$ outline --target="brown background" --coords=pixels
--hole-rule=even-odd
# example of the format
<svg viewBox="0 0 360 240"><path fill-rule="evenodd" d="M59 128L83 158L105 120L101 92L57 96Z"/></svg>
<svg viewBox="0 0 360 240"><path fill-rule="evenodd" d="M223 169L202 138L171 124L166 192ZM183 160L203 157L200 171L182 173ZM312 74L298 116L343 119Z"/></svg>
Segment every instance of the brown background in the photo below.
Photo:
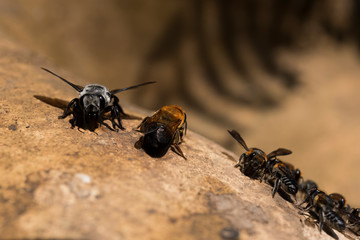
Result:
<svg viewBox="0 0 360 240"><path fill-rule="evenodd" d="M358 172L360 168L360 149L358 145L360 138L359 53L359 4L355 1L229 1L147 1L143 0L127 1L45 1L11 1L0 1L0 30L28 48L51 59L54 67L64 69L59 74L78 84L102 83L111 88L118 88L146 81L157 80L157 88L137 90L119 95L121 100L135 103L148 109L155 110L164 105L175 104L182 105L188 114L189 128L212 139L239 154L243 151L225 131L230 128L236 129L243 135L249 146L259 147L268 152L280 146L293 150L294 154L286 158L300 168L306 178L314 179L327 192L339 192L345 195L349 203L360 206ZM50 84L64 84L48 75ZM54 93L44 93L56 97Z"/></svg>

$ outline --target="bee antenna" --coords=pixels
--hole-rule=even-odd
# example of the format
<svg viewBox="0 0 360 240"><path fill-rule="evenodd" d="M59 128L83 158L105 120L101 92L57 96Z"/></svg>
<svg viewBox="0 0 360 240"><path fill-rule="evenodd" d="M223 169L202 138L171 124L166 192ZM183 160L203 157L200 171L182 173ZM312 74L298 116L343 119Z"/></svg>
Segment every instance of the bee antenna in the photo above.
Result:
<svg viewBox="0 0 360 240"><path fill-rule="evenodd" d="M42 69L59 78L71 86L79 92L81 92L83 89L83 87L74 84L65 79L51 71L45 68L41 67L41 69Z"/></svg>
<svg viewBox="0 0 360 240"><path fill-rule="evenodd" d="M229 134L243 146L246 151L249 151L249 149L247 145L239 133L235 130L228 130Z"/></svg>
<svg viewBox="0 0 360 240"><path fill-rule="evenodd" d="M157 83L153 81L151 82L147 82L132 86L121 89L115 89L110 91L111 94L113 95L120 92L135 88L146 85L155 83Z"/></svg>

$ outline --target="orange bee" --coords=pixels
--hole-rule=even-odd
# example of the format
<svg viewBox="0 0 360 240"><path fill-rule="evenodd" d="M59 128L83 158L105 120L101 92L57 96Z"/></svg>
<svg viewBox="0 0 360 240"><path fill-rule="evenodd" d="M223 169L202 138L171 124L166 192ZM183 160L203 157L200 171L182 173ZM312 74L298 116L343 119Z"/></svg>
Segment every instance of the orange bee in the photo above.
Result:
<svg viewBox="0 0 360 240"><path fill-rule="evenodd" d="M186 115L185 111L180 107L176 105L168 105L170 106L165 106L156 112L151 117L147 117L143 119L143 120L137 128L138 131L145 134L134 144L137 149L143 148L147 154L153 157L160 157L164 156L170 147L176 153L186 159L182 151L179 146L183 141L183 137L186 133L187 126Z"/></svg>

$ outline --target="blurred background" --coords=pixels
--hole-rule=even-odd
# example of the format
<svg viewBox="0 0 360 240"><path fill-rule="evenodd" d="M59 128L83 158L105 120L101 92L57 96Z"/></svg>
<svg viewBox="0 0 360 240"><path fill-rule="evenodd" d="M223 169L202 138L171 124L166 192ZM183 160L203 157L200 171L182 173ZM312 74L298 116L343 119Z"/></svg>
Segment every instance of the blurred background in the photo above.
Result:
<svg viewBox="0 0 360 240"><path fill-rule="evenodd" d="M291 149L293 154L282 159L293 163L302 170L305 178L315 180L324 191L342 193L352 205L360 207L360 182L358 177L360 168L360 96L359 92L360 84L360 2L353 0L322 0L316 1L296 0L206 0L161 1L131 0L76 0L49 1L45 0L1 0L0 5L0 31L35 52L51 59L53 66L42 67L61 69L57 73L77 84L100 83L111 89L120 88L147 81L157 81L156 87L147 87L119 94L120 101L132 103L153 111L164 105L175 104L182 106L188 114L188 125L190 129L209 138L240 155L243 150L225 130L237 129L250 147L258 147L268 152L280 147ZM52 76L48 81L56 81Z"/></svg>

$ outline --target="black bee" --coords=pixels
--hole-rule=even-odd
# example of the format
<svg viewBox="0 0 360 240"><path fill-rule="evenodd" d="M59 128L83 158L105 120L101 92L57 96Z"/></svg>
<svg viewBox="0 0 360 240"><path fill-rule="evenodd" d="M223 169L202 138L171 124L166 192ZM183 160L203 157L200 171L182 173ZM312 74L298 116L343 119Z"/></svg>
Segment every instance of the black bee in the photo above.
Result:
<svg viewBox="0 0 360 240"><path fill-rule="evenodd" d="M333 210L337 213L343 218L345 222L347 222L351 213L351 208L346 202L345 198L341 194L337 193L333 193L328 196L332 199L334 206Z"/></svg>
<svg viewBox="0 0 360 240"><path fill-rule="evenodd" d="M340 210L345 208L346 206L346 201L345 199L341 194L337 193L333 193L328 196L332 199L332 200L334 204L334 208Z"/></svg>
<svg viewBox="0 0 360 240"><path fill-rule="evenodd" d="M104 86L97 84L90 84L83 87L72 83L54 73L47 69L43 68L42 69L59 78L71 86L79 92L79 98L74 98L68 105L63 114L58 119L65 119L68 115L73 114L73 117L70 121L73 129L76 126L93 131L98 127L98 124L103 124L111 130L115 131L118 128L124 130L124 129L121 123L120 114L127 116L119 104L119 99L114 95L117 93L149 84L156 83L154 82L148 82L136 85L121 89L115 89L110 91ZM111 116L109 118L112 124L112 129L108 124L103 121L106 120L105 115L109 113Z"/></svg>
<svg viewBox="0 0 360 240"><path fill-rule="evenodd" d="M360 215L360 209L356 208L355 209L351 208L349 204L346 204L346 201L344 197L340 194L336 193L333 193L328 196L333 200L334 204L334 211L340 215L344 220L346 223L346 227L355 234L359 236L360 234L360 218L359 213Z"/></svg>
<svg viewBox="0 0 360 240"><path fill-rule="evenodd" d="M295 196L298 190L298 185L297 178L299 178L297 170L296 173L298 175L294 175L294 173L289 167L289 165L276 158L276 156L281 155L286 155L291 154L291 151L286 149L281 148L267 155L268 160L265 169L263 178L273 186L272 197L279 191L279 187L288 194ZM291 202L293 200L288 200Z"/></svg>
<svg viewBox="0 0 360 240"><path fill-rule="evenodd" d="M155 112L153 116L144 118L138 127L139 131L145 135L140 138L140 140L135 143L135 147L139 149L143 148L146 153L153 157L163 157L171 146L172 150L181 156L186 159L182 151L179 146L183 141L183 137L186 133L187 125L186 114L184 110L180 107L176 105L171 105L169 106L165 106L156 112Z"/></svg>
<svg viewBox="0 0 360 240"><path fill-rule="evenodd" d="M318 186L314 181L310 180L306 180L298 185L298 189L301 194L301 198L303 201L297 206L301 209L303 204L307 203L307 206L304 208L308 208L310 205L310 199L313 193L317 191L318 190Z"/></svg>
<svg viewBox="0 0 360 240"><path fill-rule="evenodd" d="M247 151L241 155L237 163L234 167L236 168L240 168L240 171L245 175L253 179L259 179L263 176L263 172L265 168L267 160L267 157L265 153L261 149L255 148L248 148L247 145L243 139L240 135L236 130L231 130L233 131L228 130L229 134L236 140L240 143L240 145Z"/></svg>
<svg viewBox="0 0 360 240"><path fill-rule="evenodd" d="M347 228L352 232L358 236L360 236L360 208L354 208L349 211L349 213L347 221Z"/></svg>
<svg viewBox="0 0 360 240"><path fill-rule="evenodd" d="M306 198L304 202L307 202L307 206L301 210L307 211L313 219L317 221L319 225L319 229L320 233L324 228L324 231L335 239L338 239L338 237L332 229L335 229L342 232L346 229L346 224L343 218L336 212L335 208L335 204L332 198L324 192L317 189L317 185L310 181L306 181L301 189L306 192Z"/></svg>
<svg viewBox="0 0 360 240"><path fill-rule="evenodd" d="M242 145L246 152L241 155L237 163L234 167L239 167L241 172L245 175L253 179L260 179L263 177L268 161L268 157L272 158L277 156L290 154L291 151L281 148L280 148L272 152L268 155L264 154L266 153L260 149L256 148L248 148L248 147L243 139L237 131L233 130L232 131L228 130L229 134Z"/></svg>
<svg viewBox="0 0 360 240"><path fill-rule="evenodd" d="M296 168L291 164L287 162L283 162L288 168L291 172L294 177L295 182L296 180L297 185L299 185L303 180L302 174L300 170L297 168Z"/></svg>

